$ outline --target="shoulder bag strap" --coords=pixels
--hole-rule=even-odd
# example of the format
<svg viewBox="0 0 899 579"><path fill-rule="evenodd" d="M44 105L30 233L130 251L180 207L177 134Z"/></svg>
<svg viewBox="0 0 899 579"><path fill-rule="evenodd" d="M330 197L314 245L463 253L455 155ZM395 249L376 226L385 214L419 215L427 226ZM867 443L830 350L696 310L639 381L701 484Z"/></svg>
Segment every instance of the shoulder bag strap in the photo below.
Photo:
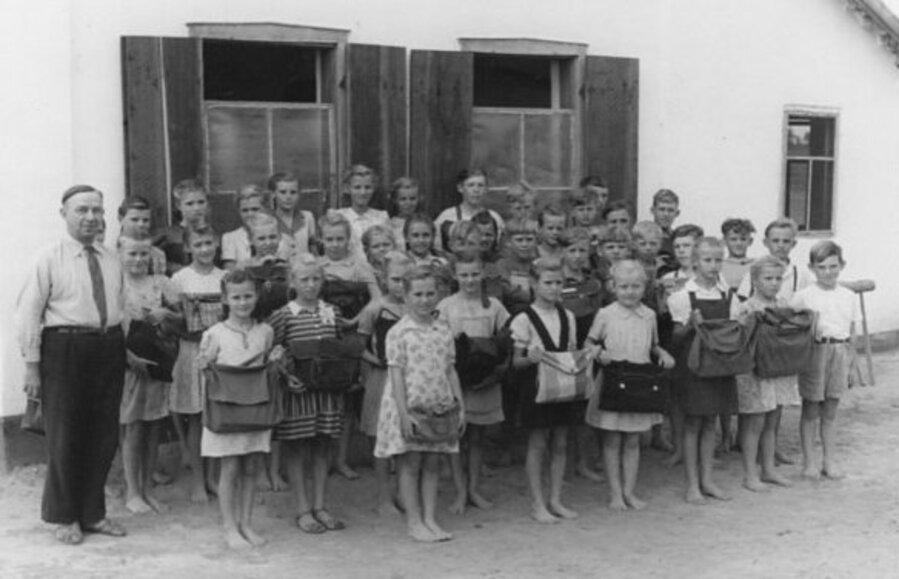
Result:
<svg viewBox="0 0 899 579"><path fill-rule="evenodd" d="M570 331L569 322L566 311L563 306L557 304L556 307L560 320L561 334L559 342L559 351L568 351L568 343Z"/></svg>
<svg viewBox="0 0 899 579"><path fill-rule="evenodd" d="M556 351L556 348L545 326L540 319L539 316L533 308L529 306L524 311L537 332L541 340L546 351Z"/></svg>

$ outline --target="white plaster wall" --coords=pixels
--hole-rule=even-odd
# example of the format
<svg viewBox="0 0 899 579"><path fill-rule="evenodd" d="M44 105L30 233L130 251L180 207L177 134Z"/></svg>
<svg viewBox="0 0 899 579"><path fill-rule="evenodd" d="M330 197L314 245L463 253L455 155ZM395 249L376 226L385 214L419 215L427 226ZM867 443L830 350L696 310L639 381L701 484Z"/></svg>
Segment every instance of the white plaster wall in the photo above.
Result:
<svg viewBox="0 0 899 579"><path fill-rule="evenodd" d="M841 107L838 184L837 240L846 243L850 277L875 277L881 288L870 298L874 329L899 328L899 307L887 299L899 286L899 276L880 265L886 256L882 239L899 202L895 194L899 133L896 109L899 74L883 50L842 9L839 0L759 0L751 3L604 0L537 1L533 0L354 0L308 1L284 0L157 0L153 2L124 2L112 0L7 0L0 8L0 71L16 88L0 94L4 136L0 143L0 182L7 211L0 213L0 228L16 233L4 256L8 282L0 290L0 315L10 319L27 260L34 248L57 238L64 232L56 211L61 190L76 182L88 182L106 192L109 217L123 196L124 172L119 37L125 35L187 35L186 22L277 22L349 29L351 42L401 45L409 48L456 50L458 37L531 37L588 43L591 54L637 57L641 60L640 142L640 215L646 217L651 193L662 186L677 190L683 197L683 219L708 225L711 231L727 215L745 215L761 226L780 212L782 110L786 103ZM0 416L20 412L24 404L19 387L21 370L11 325L0 331L0 368L3 380Z"/></svg>

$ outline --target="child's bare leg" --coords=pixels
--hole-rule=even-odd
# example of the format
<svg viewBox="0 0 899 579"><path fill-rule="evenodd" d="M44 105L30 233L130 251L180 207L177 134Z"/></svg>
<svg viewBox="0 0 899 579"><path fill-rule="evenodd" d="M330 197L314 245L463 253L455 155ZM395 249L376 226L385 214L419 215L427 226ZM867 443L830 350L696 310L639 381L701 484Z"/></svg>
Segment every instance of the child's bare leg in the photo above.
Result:
<svg viewBox="0 0 899 579"><path fill-rule="evenodd" d="M704 503L706 500L700 489L699 478L699 440L703 417L689 415L684 418L684 430L681 448L683 456L687 486L685 498L688 503Z"/></svg>
<svg viewBox="0 0 899 579"><path fill-rule="evenodd" d="M526 471L532 496L532 518L541 523L555 523L560 520L548 510L543 493L542 472L543 461L546 451L549 429L532 429L529 434L526 462Z"/></svg>
<svg viewBox="0 0 899 579"><path fill-rule="evenodd" d="M718 415L722 436L718 451L725 454L729 453L732 449L735 441L734 439L735 433L733 432L732 425L731 415L726 413Z"/></svg>
<svg viewBox="0 0 899 579"><path fill-rule="evenodd" d="M837 408L839 403L839 399L828 398L821 404L820 413L821 418L820 425L820 430L823 452L823 462L822 475L828 478L835 479L843 478L844 475L837 465L834 456L836 452L836 427L835 425Z"/></svg>
<svg viewBox="0 0 899 579"><path fill-rule="evenodd" d="M145 434L144 441L144 449L143 457L144 461L141 474L143 478L143 499L157 512L165 512L168 508L161 503L156 498L153 486L153 479L158 460L158 454L159 440L161 425L159 420L155 421L144 423Z"/></svg>
<svg viewBox="0 0 899 579"><path fill-rule="evenodd" d="M461 440L459 453L454 453L449 456L450 468L454 487L456 491L456 497L449 507L449 512L460 515L464 514L467 501L467 497L465 479L465 472L462 463L464 452ZM426 457L423 461L427 462Z"/></svg>
<svg viewBox="0 0 899 579"><path fill-rule="evenodd" d="M186 424L188 420L188 415L173 413L171 415L174 428L178 441L181 467L191 468L190 453L190 449L187 440Z"/></svg>
<svg viewBox="0 0 899 579"><path fill-rule="evenodd" d="M623 497L627 506L637 510L641 510L647 506L646 502L636 496L635 491L636 481L638 476L640 459L640 433L626 433L622 435L623 437L623 450L622 463L623 485Z"/></svg>
<svg viewBox="0 0 899 579"><path fill-rule="evenodd" d="M801 476L804 478L817 479L820 475L820 469L814 465L815 441L816 430L820 419L820 409L821 403L809 400L803 399L800 423L800 435L803 457L803 466Z"/></svg>
<svg viewBox="0 0 899 579"><path fill-rule="evenodd" d="M700 490L705 495L720 500L729 500L730 496L725 493L715 483L712 478L712 474L714 461L714 454L716 443L716 434L715 415L702 417L702 423L699 444L699 460Z"/></svg>
<svg viewBox="0 0 899 579"><path fill-rule="evenodd" d="M204 503L208 501L208 495L205 486L206 485L202 459L200 455L200 443L202 427L200 414L187 415L187 427L185 432L189 456L188 454L191 471L191 479L190 500L195 503Z"/></svg>
<svg viewBox="0 0 899 579"><path fill-rule="evenodd" d="M594 482L599 482L603 479L595 470L590 467L590 458L591 454L590 450L596 446L596 436L592 427L586 424L581 424L575 427L575 434L574 438L575 446L575 455L577 459L575 470L576 474Z"/></svg>
<svg viewBox="0 0 899 579"><path fill-rule="evenodd" d="M377 486L378 500L377 511L379 515L383 516L399 514L399 510L395 504L395 495L391 483L389 459L380 458L374 457L373 463ZM370 444L374 449L375 440L373 437Z"/></svg>
<svg viewBox="0 0 899 579"><path fill-rule="evenodd" d="M405 511L408 533L415 540L425 542L433 542L438 539L429 528L425 526L422 517L420 494L420 479L422 463L422 453L416 452L409 452L397 457L398 467L399 489Z"/></svg>
<svg viewBox="0 0 899 579"><path fill-rule="evenodd" d="M235 494L236 486L239 477L240 463L240 456L227 456L222 458L221 465L221 471L218 483L219 506L222 518L226 543L232 549L248 548L250 545L241 533L238 523L239 514L235 512L239 509Z"/></svg>
<svg viewBox="0 0 899 579"><path fill-rule="evenodd" d="M775 463L791 465L794 464L794 460L785 453L779 450L775 447ZM781 422L783 406L779 404L776 409L774 432L775 440L775 445L779 434Z"/></svg>
<svg viewBox="0 0 899 579"><path fill-rule="evenodd" d="M577 518L578 514L564 505L561 500L561 495L566 465L568 427L560 426L551 429L551 437L550 488L549 505L550 512L557 516L567 519Z"/></svg>
<svg viewBox="0 0 899 579"><path fill-rule="evenodd" d="M616 510L624 510L628 507L624 501L622 485L621 464L621 433L616 431L603 431L602 435L604 468L609 487L609 508Z"/></svg>
<svg viewBox="0 0 899 579"><path fill-rule="evenodd" d="M121 446L124 475L126 486L126 495L125 500L126 508L131 512L136 514L149 512L153 510L144 498L145 479L143 469L145 445L144 444L146 424L142 421L136 421L124 425L124 435Z"/></svg>
<svg viewBox="0 0 899 579"><path fill-rule="evenodd" d="M309 455L308 442L300 440L282 441L282 455L285 460L289 484L296 500L298 515L296 525L300 526L300 519L310 514L311 508L306 489L306 462ZM320 525L315 525L310 522L308 527L313 528L313 532L322 532Z"/></svg>
<svg viewBox="0 0 899 579"><path fill-rule="evenodd" d="M779 410L775 410L765 414L759 449L761 469L761 480L765 482L775 484L781 486L791 486L792 484L787 478L776 471L775 447L777 414Z"/></svg>
<svg viewBox="0 0 899 579"><path fill-rule="evenodd" d="M674 447L673 454L663 462L669 467L677 466L684 458L684 449L685 443L684 439L685 433L685 424L686 418L680 407L676 404L671 406L670 417L672 436L672 442Z"/></svg>
<svg viewBox="0 0 899 579"><path fill-rule="evenodd" d="M651 447L664 452L674 452L676 447L672 442L666 439L663 433L663 424L657 424L652 427L651 434L651 440L650 445Z"/></svg>
<svg viewBox="0 0 899 579"><path fill-rule="evenodd" d="M761 434L766 415L761 413L740 414L740 430L741 438L740 442L742 453L742 461L744 473L743 486L747 489L754 492L762 492L770 490L760 479L757 461Z"/></svg>
<svg viewBox="0 0 899 579"><path fill-rule="evenodd" d="M260 470L259 465L262 457L259 452L240 457L241 469L240 496L240 507L238 523L240 533L253 547L259 547L265 544L266 540L255 532L251 526L252 515L257 476Z"/></svg>
<svg viewBox="0 0 899 579"><path fill-rule="evenodd" d="M337 446L336 463L335 468L339 474L349 480L355 480L361 477L358 473L349 466L348 459L349 448L355 424L354 412L352 408L353 403L348 395L347 400L347 411L344 418L343 428L339 437Z"/></svg>
<svg viewBox="0 0 899 579"><path fill-rule="evenodd" d="M452 539L453 535L445 530L437 523L435 519L440 471L443 457L437 453L423 453L422 458L421 490L422 520L425 527L430 530L434 538L438 541L446 541Z"/></svg>
<svg viewBox="0 0 899 579"><path fill-rule="evenodd" d="M268 466L266 486L272 491L279 492L288 488L288 484L281 475L281 455L282 457L281 444L279 441L272 441L271 446L271 451L268 458Z"/></svg>
<svg viewBox="0 0 899 579"><path fill-rule="evenodd" d="M488 509L493 507L493 503L487 499L482 495L479 487L483 462L483 446L485 427L478 425L469 425L467 429L467 436L469 437L468 458L468 500L477 507L483 509Z"/></svg>

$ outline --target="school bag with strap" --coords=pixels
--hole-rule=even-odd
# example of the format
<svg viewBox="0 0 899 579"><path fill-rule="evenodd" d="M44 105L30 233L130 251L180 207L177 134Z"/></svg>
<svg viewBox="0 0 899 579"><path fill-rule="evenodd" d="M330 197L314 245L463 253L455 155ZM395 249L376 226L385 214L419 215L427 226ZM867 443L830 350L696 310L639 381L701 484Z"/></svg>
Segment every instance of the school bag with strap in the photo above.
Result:
<svg viewBox="0 0 899 579"><path fill-rule="evenodd" d="M669 403L670 382L667 372L656 364L650 363L639 364L626 361L613 361L603 367L603 377L598 404L599 409L608 411L642 413L661 413L667 410Z"/></svg>
<svg viewBox="0 0 899 579"><path fill-rule="evenodd" d="M755 344L755 374L760 378L773 378L794 375L807 368L812 354L814 339L814 313L809 310L795 311L789 308L768 308L755 314L756 325Z"/></svg>
<svg viewBox="0 0 899 579"><path fill-rule="evenodd" d="M337 279L327 279L322 287L321 299L337 307L342 316L348 319L355 318L370 300L370 295L367 284L363 282L355 282Z"/></svg>
<svg viewBox="0 0 899 579"><path fill-rule="evenodd" d="M699 378L714 378L732 376L751 372L754 367L754 339L755 327L754 318L750 318L750 322L745 325L735 320L721 318L704 320L694 326L695 334L690 345L687 360L688 369ZM695 294L690 292L691 305L695 303Z"/></svg>
<svg viewBox="0 0 899 579"><path fill-rule="evenodd" d="M272 363L245 367L212 364L204 370L206 390L206 403L203 419L204 426L214 433L239 433L266 430L277 425L281 419L280 390L278 372Z"/></svg>
<svg viewBox="0 0 899 579"><path fill-rule="evenodd" d="M289 265L282 260L276 260L245 268L255 280L259 294L256 306L253 313L257 319L265 319L273 312L286 304L292 298L289 282Z"/></svg>
<svg viewBox="0 0 899 579"><path fill-rule="evenodd" d="M573 352L567 351L570 328L566 310L558 304L556 310L561 322L561 337L557 348L535 310L531 306L524 310L543 343L544 351L537 368L537 391L535 403L551 403L566 402L586 399L593 382L593 361L584 350Z"/></svg>
<svg viewBox="0 0 899 579"><path fill-rule="evenodd" d="M507 359L512 349L511 332L507 324L500 328L496 328L492 337L471 337L463 332L455 339L456 355L455 367L462 387L468 390L482 390L499 383L503 376L503 372L497 372L497 366Z"/></svg>
<svg viewBox="0 0 899 579"><path fill-rule="evenodd" d="M359 381L360 362L366 346L367 338L356 332L342 332L335 338L327 338L292 341L289 345L294 362L294 374L300 381L304 389L337 392L345 392Z"/></svg>

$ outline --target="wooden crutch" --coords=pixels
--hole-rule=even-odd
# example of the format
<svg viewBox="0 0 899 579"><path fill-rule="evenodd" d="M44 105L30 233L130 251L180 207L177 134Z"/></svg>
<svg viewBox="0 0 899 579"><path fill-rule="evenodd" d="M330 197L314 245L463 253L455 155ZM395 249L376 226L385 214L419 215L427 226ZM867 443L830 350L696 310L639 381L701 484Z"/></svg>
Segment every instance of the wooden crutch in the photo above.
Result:
<svg viewBox="0 0 899 579"><path fill-rule="evenodd" d="M873 386L875 383L871 345L867 321L864 294L868 292L873 291L876 287L874 280L865 279L861 280L843 282L842 285L859 295L865 353L869 380L868 384Z"/></svg>

